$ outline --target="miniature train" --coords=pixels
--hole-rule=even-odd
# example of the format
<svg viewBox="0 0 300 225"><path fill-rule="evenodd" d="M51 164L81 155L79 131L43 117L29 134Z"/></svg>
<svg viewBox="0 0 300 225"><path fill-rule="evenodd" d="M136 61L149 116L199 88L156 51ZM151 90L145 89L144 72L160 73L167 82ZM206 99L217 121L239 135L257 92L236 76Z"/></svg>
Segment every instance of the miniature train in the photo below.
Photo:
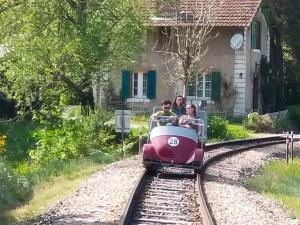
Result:
<svg viewBox="0 0 300 225"><path fill-rule="evenodd" d="M194 169L196 173L199 173L202 165L204 153L203 148L203 140L205 124L202 119L190 119L193 124L197 129L188 128L177 126L175 126L170 123L164 126L159 126L158 123L160 119L168 120L168 117L163 116L155 117L151 116L149 121L149 125L148 136L147 144L144 144L142 149L143 155L143 164L145 168L149 170L153 170L160 166L171 166L189 168Z"/></svg>

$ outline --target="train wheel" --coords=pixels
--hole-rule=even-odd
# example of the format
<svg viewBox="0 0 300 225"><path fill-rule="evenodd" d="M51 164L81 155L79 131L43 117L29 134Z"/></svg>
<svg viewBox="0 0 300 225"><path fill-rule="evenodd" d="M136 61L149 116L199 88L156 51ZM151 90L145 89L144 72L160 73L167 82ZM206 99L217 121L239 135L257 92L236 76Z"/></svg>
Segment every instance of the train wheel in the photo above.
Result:
<svg viewBox="0 0 300 225"><path fill-rule="evenodd" d="M195 173L200 174L201 172L202 162L194 162L193 164Z"/></svg>
<svg viewBox="0 0 300 225"><path fill-rule="evenodd" d="M195 168L194 171L196 174L200 174L201 172L201 167L197 168Z"/></svg>
<svg viewBox="0 0 300 225"><path fill-rule="evenodd" d="M147 162L143 162L143 166L147 171L151 173L155 173L156 171L156 167L152 164Z"/></svg>

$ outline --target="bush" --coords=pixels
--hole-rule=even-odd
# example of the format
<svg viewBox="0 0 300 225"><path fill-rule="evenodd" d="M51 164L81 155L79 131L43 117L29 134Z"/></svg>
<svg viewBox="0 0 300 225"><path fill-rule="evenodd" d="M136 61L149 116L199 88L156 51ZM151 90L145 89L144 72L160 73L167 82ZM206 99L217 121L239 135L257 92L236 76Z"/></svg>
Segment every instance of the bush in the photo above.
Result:
<svg viewBox="0 0 300 225"><path fill-rule="evenodd" d="M0 156L5 154L5 144L6 136L1 136L0 134Z"/></svg>
<svg viewBox="0 0 300 225"><path fill-rule="evenodd" d="M147 138L148 132L147 128L143 127L141 129L139 128L132 128L130 132L126 137L125 142L125 152L131 154L136 154L139 150L139 137L141 133L141 137L143 141L144 140Z"/></svg>
<svg viewBox="0 0 300 225"><path fill-rule="evenodd" d="M211 139L215 138L220 139L226 139L228 135L228 131L227 124L228 126L228 121L219 116L214 115L209 117L208 122L209 127L208 128L208 137Z"/></svg>
<svg viewBox="0 0 300 225"><path fill-rule="evenodd" d="M27 159L29 150L36 146L36 139L34 139L33 134L36 130L40 129L40 125L32 121L21 120L17 121L13 121L0 124L0 133L5 134L6 137L5 142L5 156L8 161L16 163Z"/></svg>
<svg viewBox="0 0 300 225"><path fill-rule="evenodd" d="M300 105L293 105L288 107L288 117L299 129L300 127Z"/></svg>
<svg viewBox="0 0 300 225"><path fill-rule="evenodd" d="M227 116L227 118L226 118L229 122L234 123L240 124L243 123L244 119L245 121L245 116L240 115L236 116L232 115L233 116Z"/></svg>
<svg viewBox="0 0 300 225"><path fill-rule="evenodd" d="M32 193L32 189L30 184L25 177L16 174L4 159L0 158L0 212L2 212L7 209L15 206L20 202L29 199Z"/></svg>
<svg viewBox="0 0 300 225"><path fill-rule="evenodd" d="M16 111L17 113L16 106L16 102L13 100L5 98L0 96L0 106L1 104L0 111L0 118L4 118L8 119L11 118L16 117Z"/></svg>
<svg viewBox="0 0 300 225"><path fill-rule="evenodd" d="M49 127L43 130L37 131L35 135L38 140L37 148L32 150L29 153L32 159L34 165L38 167L57 160L67 161L84 157L90 157L94 155L106 153L112 153L117 150L114 145L118 142L115 134L113 125L107 123L112 117L105 112L98 112L86 117L82 116L74 120L63 120L60 125L53 127Z"/></svg>
<svg viewBox="0 0 300 225"><path fill-rule="evenodd" d="M134 115L133 115L131 119L133 121L131 122L138 123L148 123L150 115L146 113L142 113L144 114Z"/></svg>
<svg viewBox="0 0 300 225"><path fill-rule="evenodd" d="M274 132L275 130L275 124L272 118L267 114L263 115L259 115L257 112L253 112L248 115L247 120L244 121L244 126L248 129L252 130L256 132Z"/></svg>
<svg viewBox="0 0 300 225"><path fill-rule="evenodd" d="M228 134L227 138L230 139L244 139L249 137L250 135L249 136L249 131L246 129L240 124L239 125L237 124L230 124L227 126L228 130Z"/></svg>

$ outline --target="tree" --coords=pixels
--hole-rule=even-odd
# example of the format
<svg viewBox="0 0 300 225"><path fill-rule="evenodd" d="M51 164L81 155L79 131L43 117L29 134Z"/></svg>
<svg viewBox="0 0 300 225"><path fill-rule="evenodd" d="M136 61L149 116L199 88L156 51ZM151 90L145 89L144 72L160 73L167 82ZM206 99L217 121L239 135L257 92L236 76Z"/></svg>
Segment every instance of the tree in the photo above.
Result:
<svg viewBox="0 0 300 225"><path fill-rule="evenodd" d="M7 11L14 8L15 7L19 6L22 2L18 0L17 1L11 0L2 0L0 3L0 14L5 12L6 11Z"/></svg>
<svg viewBox="0 0 300 225"><path fill-rule="evenodd" d="M215 19L219 10L223 3L223 0L192 1L170 0L162 0L157 4L158 12L158 17L162 17L169 23L161 31L164 37L164 42L160 46L158 41L154 48L155 51L167 56L168 60L165 62L170 81L174 83L181 83L183 86L183 95L186 96L189 83L195 79L197 75L210 71L210 68L205 65L205 61L204 59L208 50L208 41L217 35L212 35Z"/></svg>
<svg viewBox="0 0 300 225"><path fill-rule="evenodd" d="M271 5L274 7L280 31L282 37L284 68L284 74L286 82L285 89L288 104L296 104L300 103L299 95L300 91L300 45L299 41L300 35L300 21L299 14L300 6L299 1L295 0L270 0Z"/></svg>
<svg viewBox="0 0 300 225"><path fill-rule="evenodd" d="M2 35L2 43L9 47L9 52L1 59L2 71L6 80L5 86L0 87L7 94L17 100L20 108L25 109L29 106L34 110L34 103L38 103L39 112L45 113L54 112L63 103L62 99L72 96L79 100L84 109L93 105L92 82L98 76L102 76L103 72L125 63L143 46L146 29L146 21L148 16L144 8L143 1L139 0L57 0L50 1L36 0L26 1L0 13L1 30L6 31Z"/></svg>

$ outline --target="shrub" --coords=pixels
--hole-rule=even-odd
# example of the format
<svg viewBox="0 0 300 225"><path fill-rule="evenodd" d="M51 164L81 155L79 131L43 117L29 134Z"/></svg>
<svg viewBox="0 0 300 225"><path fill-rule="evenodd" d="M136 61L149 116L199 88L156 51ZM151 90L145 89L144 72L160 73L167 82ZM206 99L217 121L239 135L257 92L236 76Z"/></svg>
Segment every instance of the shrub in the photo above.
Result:
<svg viewBox="0 0 300 225"><path fill-rule="evenodd" d="M2 96L0 96L0 106L1 104L0 111L0 118L8 118L6 119L12 118L16 116L16 102L14 100L8 99Z"/></svg>
<svg viewBox="0 0 300 225"><path fill-rule="evenodd" d="M222 139L226 139L228 134L228 130L227 125L228 125L228 121L219 116L213 115L214 116L210 116L208 122L209 127L208 128L208 136L211 140L213 138Z"/></svg>
<svg viewBox="0 0 300 225"><path fill-rule="evenodd" d="M245 121L245 116L240 115L234 116L236 115L230 115L232 116L227 116L227 118L226 118L229 122L233 123L237 123L239 124L243 123L244 119Z"/></svg>
<svg viewBox="0 0 300 225"><path fill-rule="evenodd" d="M0 156L5 154L5 144L6 136L1 136L0 134Z"/></svg>
<svg viewBox="0 0 300 225"><path fill-rule="evenodd" d="M25 177L15 174L12 169L5 160L0 158L0 212L16 205L18 202L23 201L29 199L32 193L32 189L30 184Z"/></svg>
<svg viewBox="0 0 300 225"><path fill-rule="evenodd" d="M288 117L299 129L300 127L300 105L293 105L288 107Z"/></svg>
<svg viewBox="0 0 300 225"><path fill-rule="evenodd" d="M131 119L133 121L131 122L138 123L147 123L149 120L150 115L146 113L142 113L144 114L134 115L133 115Z"/></svg>
<svg viewBox="0 0 300 225"><path fill-rule="evenodd" d="M141 136L142 140L146 139L148 132L147 128L143 127L141 129L139 128L132 128L130 132L126 137L125 142L125 152L131 154L136 154L139 150L139 137L141 133Z"/></svg>
<svg viewBox="0 0 300 225"><path fill-rule="evenodd" d="M228 130L228 139L244 139L249 137L249 131L246 129L241 125L234 124L230 124L227 126Z"/></svg>
<svg viewBox="0 0 300 225"><path fill-rule="evenodd" d="M259 115L257 112L253 112L248 115L247 120L244 121L244 124L246 128L252 130L256 132L273 132L275 129L275 124L272 118L267 114L263 115Z"/></svg>
<svg viewBox="0 0 300 225"><path fill-rule="evenodd" d="M35 166L39 166L44 165L56 160L60 160L67 161L83 157L89 157L98 153L102 154L105 153L111 153L116 150L114 146L118 141L114 132L114 129L112 125L107 123L111 117L105 112L98 112L86 117L82 116L75 120L63 120L60 125L53 127L49 127L43 130L37 131L35 135L38 140L37 148L32 150L29 153Z"/></svg>

